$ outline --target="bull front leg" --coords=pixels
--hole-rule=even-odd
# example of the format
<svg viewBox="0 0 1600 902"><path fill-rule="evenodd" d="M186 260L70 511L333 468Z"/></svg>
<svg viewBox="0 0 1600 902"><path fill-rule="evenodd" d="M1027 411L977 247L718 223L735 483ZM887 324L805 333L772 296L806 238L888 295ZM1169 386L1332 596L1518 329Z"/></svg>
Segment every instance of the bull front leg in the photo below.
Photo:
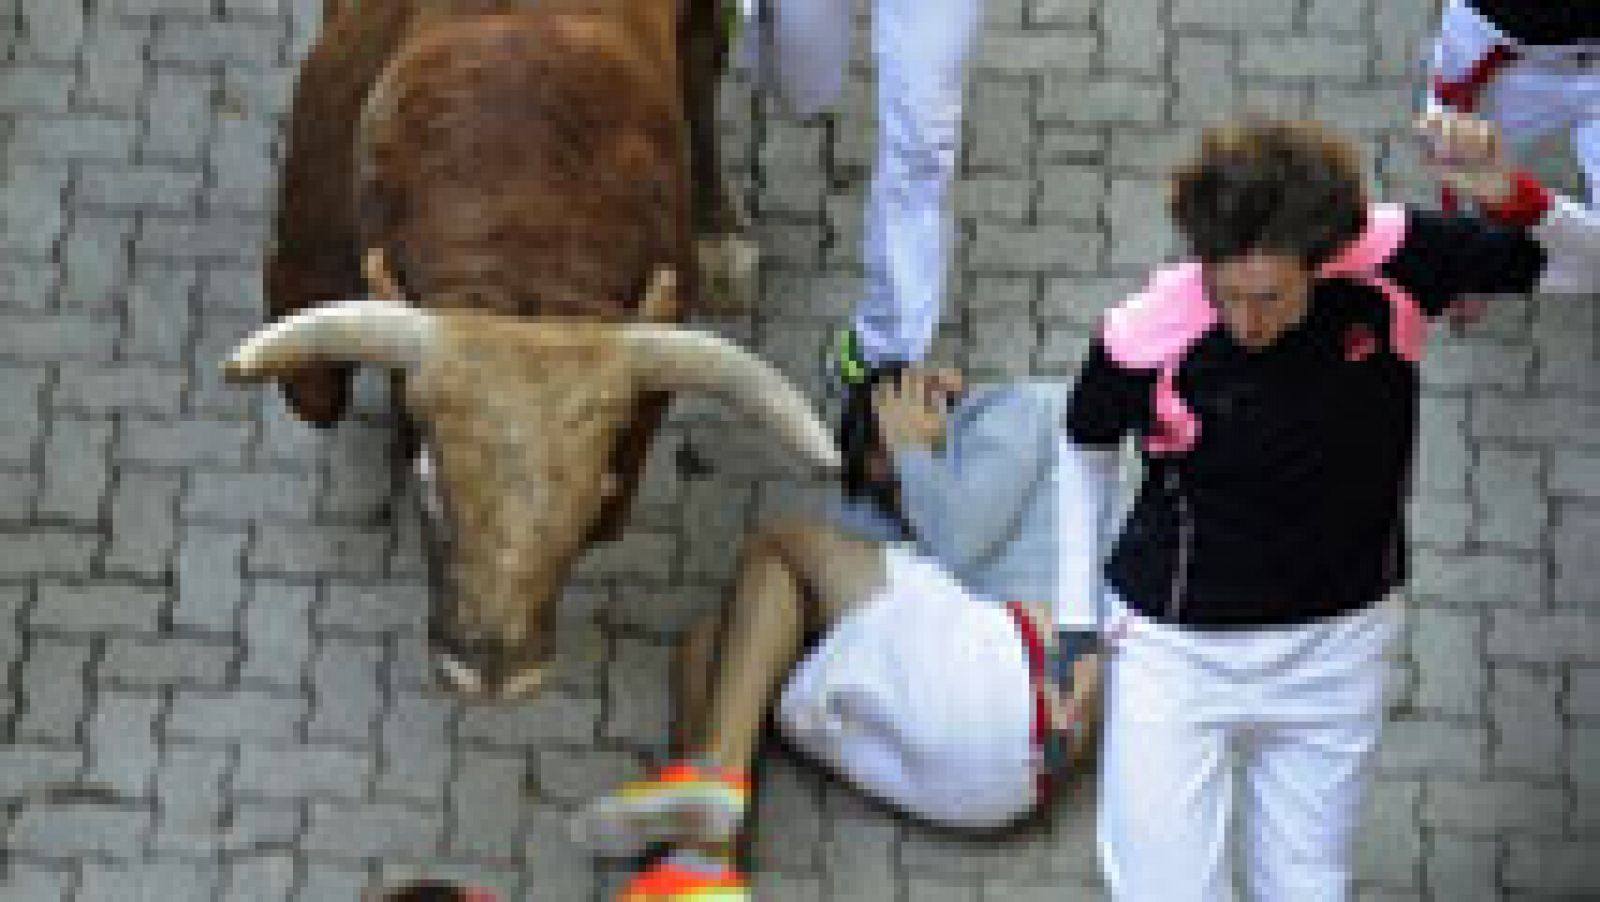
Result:
<svg viewBox="0 0 1600 902"><path fill-rule="evenodd" d="M684 98L689 128L691 167L691 199L702 312L729 314L746 313L754 305L759 252L747 235L747 224L734 203L722 169L718 136L718 90L728 57L731 23L723 8L735 0L686 0L681 47Z"/></svg>
<svg viewBox="0 0 1600 902"><path fill-rule="evenodd" d="M273 241L263 265L268 317L275 320L327 301L357 297L365 292L355 208L354 164L357 124L367 94L405 29L411 4L399 2L374 3L369 0L326 0L324 32L302 62L290 108L284 157L280 166ZM332 426L342 417L350 401L353 368L316 363L282 376L282 387L290 408L301 420L316 426Z"/></svg>

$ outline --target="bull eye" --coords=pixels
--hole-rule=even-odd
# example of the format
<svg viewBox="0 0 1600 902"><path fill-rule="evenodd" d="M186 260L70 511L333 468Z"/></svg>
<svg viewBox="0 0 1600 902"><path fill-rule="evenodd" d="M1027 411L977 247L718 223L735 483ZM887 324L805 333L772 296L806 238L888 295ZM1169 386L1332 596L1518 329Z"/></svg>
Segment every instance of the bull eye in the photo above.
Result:
<svg viewBox="0 0 1600 902"><path fill-rule="evenodd" d="M424 443L419 449L415 463L415 472L420 490L420 498L424 514L437 521L444 521L444 506L436 468L429 447Z"/></svg>

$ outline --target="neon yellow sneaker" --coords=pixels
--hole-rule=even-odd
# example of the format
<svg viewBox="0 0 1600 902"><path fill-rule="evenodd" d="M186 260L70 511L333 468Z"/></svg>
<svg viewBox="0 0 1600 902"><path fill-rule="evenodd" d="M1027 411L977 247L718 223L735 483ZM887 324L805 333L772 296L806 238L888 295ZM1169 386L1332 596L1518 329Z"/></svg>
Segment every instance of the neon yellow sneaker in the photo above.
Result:
<svg viewBox="0 0 1600 902"><path fill-rule="evenodd" d="M623 857L636 855L655 844L668 842L707 845L726 843L736 835L748 804L749 784L745 774L679 762L665 767L651 779L629 783L580 810L570 823L573 841L599 855Z"/></svg>
<svg viewBox="0 0 1600 902"><path fill-rule="evenodd" d="M616 902L660 902L664 900L674 900L702 902L747 902L751 898L746 880L737 870L730 866L711 873L675 865L670 859L664 859L637 875L624 887Z"/></svg>

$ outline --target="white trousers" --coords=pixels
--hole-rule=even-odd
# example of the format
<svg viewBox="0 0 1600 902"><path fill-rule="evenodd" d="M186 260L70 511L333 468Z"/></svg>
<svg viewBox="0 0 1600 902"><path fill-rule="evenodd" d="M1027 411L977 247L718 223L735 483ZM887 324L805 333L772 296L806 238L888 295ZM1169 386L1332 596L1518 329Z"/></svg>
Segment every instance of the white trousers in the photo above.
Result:
<svg viewBox="0 0 1600 902"><path fill-rule="evenodd" d="M1577 64L1569 47L1521 47L1523 58L1507 66L1487 85L1477 112L1497 123L1510 144L1521 152L1539 139L1556 132L1570 132L1573 150L1586 176L1591 206L1600 201L1600 63ZM1430 56L1430 75L1457 81L1495 45L1505 40L1496 28L1463 0L1451 0L1446 4L1439 33Z"/></svg>
<svg viewBox="0 0 1600 902"><path fill-rule="evenodd" d="M873 598L845 615L798 665L781 694L776 716L780 729L794 745L865 792L921 818L945 825L979 828L1001 826L1025 814L1037 803L1032 683L1023 640L1010 614L995 601L972 595L936 562L901 545L885 546L885 584Z"/></svg>
<svg viewBox="0 0 1600 902"><path fill-rule="evenodd" d="M877 70L878 144L865 216L865 290L855 316L855 326L868 361L919 360L928 352L938 326L950 263L953 226L947 202L961 140L962 95L965 65L982 21L982 0L872 0L874 56ZM852 0L768 0L774 20L770 51L755 61L757 71L799 115L811 115L837 100L844 84L853 31Z"/></svg>
<svg viewBox="0 0 1600 902"><path fill-rule="evenodd" d="M1386 649L1395 628L1388 606L1295 628L1208 632L1176 629L1132 614L1112 599L1099 825L1100 854L1111 899L1121 902L1230 902L1235 898L1228 841L1234 813L1236 771L1243 778L1242 843L1250 898L1262 902L1345 902L1350 896L1351 846L1383 720Z"/></svg>

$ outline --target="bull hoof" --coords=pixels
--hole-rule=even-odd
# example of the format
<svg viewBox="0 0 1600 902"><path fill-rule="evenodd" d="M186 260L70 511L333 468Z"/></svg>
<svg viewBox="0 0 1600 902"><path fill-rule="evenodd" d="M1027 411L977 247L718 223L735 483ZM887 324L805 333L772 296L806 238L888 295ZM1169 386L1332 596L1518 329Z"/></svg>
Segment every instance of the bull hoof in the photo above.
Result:
<svg viewBox="0 0 1600 902"><path fill-rule="evenodd" d="M696 249L700 280L701 313L727 316L748 314L754 309L758 283L759 251L755 243L737 232L696 240Z"/></svg>

